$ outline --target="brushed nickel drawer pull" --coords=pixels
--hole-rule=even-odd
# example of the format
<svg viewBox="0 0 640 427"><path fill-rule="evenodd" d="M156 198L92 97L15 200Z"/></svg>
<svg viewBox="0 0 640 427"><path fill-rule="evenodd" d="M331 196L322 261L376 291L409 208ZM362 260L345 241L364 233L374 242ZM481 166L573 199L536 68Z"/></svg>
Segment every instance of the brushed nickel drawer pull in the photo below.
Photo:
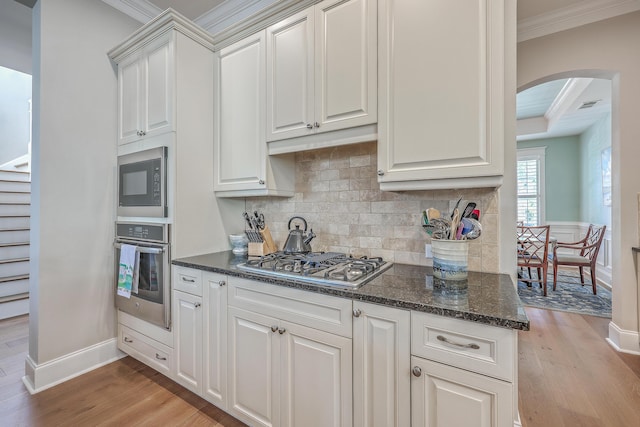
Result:
<svg viewBox="0 0 640 427"><path fill-rule="evenodd" d="M479 345L478 345L474 343L466 344L462 344L454 342L449 340L445 337L441 335L438 335L437 338L438 340L457 347L473 349L475 350L480 349Z"/></svg>
<svg viewBox="0 0 640 427"><path fill-rule="evenodd" d="M195 280L194 279L190 279L183 277L182 276L182 281L185 282L191 283L195 283Z"/></svg>
<svg viewBox="0 0 640 427"><path fill-rule="evenodd" d="M167 358L162 356L157 353L156 352L156 356L155 354L156 359L164 361L168 360L167 359Z"/></svg>
<svg viewBox="0 0 640 427"><path fill-rule="evenodd" d="M127 343L133 343L133 340L125 336L124 338L124 342Z"/></svg>

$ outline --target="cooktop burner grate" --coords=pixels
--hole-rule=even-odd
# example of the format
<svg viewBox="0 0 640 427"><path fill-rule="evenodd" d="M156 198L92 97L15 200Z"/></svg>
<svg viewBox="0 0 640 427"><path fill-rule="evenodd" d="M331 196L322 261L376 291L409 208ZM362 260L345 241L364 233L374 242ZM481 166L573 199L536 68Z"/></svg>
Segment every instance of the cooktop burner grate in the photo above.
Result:
<svg viewBox="0 0 640 427"><path fill-rule="evenodd" d="M249 259L246 263L237 266L241 269L253 272L264 276L286 278L322 285L339 286L349 288L357 288L372 279L391 266L391 262L385 262L381 257L366 257L356 258L342 253L332 252L318 252L303 254L287 254L283 252L277 252L262 257Z"/></svg>

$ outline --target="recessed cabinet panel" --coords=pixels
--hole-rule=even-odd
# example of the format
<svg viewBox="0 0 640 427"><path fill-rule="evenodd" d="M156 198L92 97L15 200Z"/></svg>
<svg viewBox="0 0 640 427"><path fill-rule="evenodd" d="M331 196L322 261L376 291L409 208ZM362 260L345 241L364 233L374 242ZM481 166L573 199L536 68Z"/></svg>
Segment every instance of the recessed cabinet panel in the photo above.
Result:
<svg viewBox="0 0 640 427"><path fill-rule="evenodd" d="M427 0L419 2L404 0L383 0L384 10L380 10L380 77L381 81L379 131L379 167L381 171L379 181L383 184L393 182L466 178L482 176L501 176L503 171L504 121L504 84L505 66L503 1L475 0L452 2L445 0Z"/></svg>
<svg viewBox="0 0 640 427"><path fill-rule="evenodd" d="M176 357L176 381L192 391L199 394L202 390L202 330L203 324L202 301L201 297L178 291L173 291L173 327L175 331L175 339L174 346Z"/></svg>
<svg viewBox="0 0 640 427"><path fill-rule="evenodd" d="M353 323L354 389L354 426L389 427L406 427L410 425L410 311L403 310L355 301L353 305L356 316Z"/></svg>
<svg viewBox="0 0 640 427"><path fill-rule="evenodd" d="M268 426L274 426L279 425L279 385L280 368L278 364L280 360L279 343L274 336L271 327L277 325L278 320L235 308L230 306L228 310L229 340L228 346L229 378L229 409L231 414L253 425Z"/></svg>
<svg viewBox="0 0 640 427"><path fill-rule="evenodd" d="M350 339L294 324L286 322L280 322L282 346L282 382L282 427L304 426L311 427L348 426L352 424L352 393L351 386L352 344Z"/></svg>
<svg viewBox="0 0 640 427"><path fill-rule="evenodd" d="M313 17L313 8L309 8L268 28L267 33L267 126L267 140L272 140L305 135L309 133L307 125L313 123L314 76L313 47L314 34Z"/></svg>
<svg viewBox="0 0 640 427"><path fill-rule="evenodd" d="M411 357L412 370L420 375L414 375L411 392L412 412L412 426L447 427L455 426L482 427L500 427L513 425L513 420L511 404L513 391L512 384L489 378L473 373L415 357Z"/></svg>
<svg viewBox="0 0 640 427"><path fill-rule="evenodd" d="M173 44L168 43L166 40L162 40L157 46L152 45L148 48L147 65L147 99L146 108L147 134L161 129L170 126L173 106L171 76L171 64L173 64L171 56L172 48Z"/></svg>
<svg viewBox="0 0 640 427"><path fill-rule="evenodd" d="M218 181L220 185L244 184L255 185L261 177L265 177L264 166L265 149L263 125L264 121L264 56L263 33L260 33L220 52L220 116L219 131L221 143L219 147L219 162Z"/></svg>
<svg viewBox="0 0 640 427"><path fill-rule="evenodd" d="M376 18L376 2L367 0L334 0L322 2L316 6L315 45L316 70L320 73L316 78L315 101L315 110L320 126L318 131L328 131L353 126L375 123L377 118L376 85L377 81Z"/></svg>
<svg viewBox="0 0 640 427"><path fill-rule="evenodd" d="M137 137L137 133L140 128L140 118L142 94L141 77L143 63L140 61L138 56L134 56L119 65L119 95L120 101L119 116L119 122L120 128L119 135L119 139Z"/></svg>
<svg viewBox="0 0 640 427"><path fill-rule="evenodd" d="M227 396L227 295L226 277L215 273L203 272L205 312L204 329L204 371L203 392L204 398L222 408L226 410Z"/></svg>

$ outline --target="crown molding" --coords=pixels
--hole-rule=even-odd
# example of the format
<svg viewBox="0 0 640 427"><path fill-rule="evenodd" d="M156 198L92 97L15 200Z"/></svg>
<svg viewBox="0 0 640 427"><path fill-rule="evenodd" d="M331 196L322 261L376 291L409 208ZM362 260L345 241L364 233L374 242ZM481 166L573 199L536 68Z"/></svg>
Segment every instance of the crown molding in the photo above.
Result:
<svg viewBox="0 0 640 427"><path fill-rule="evenodd" d="M213 51L213 40L211 35L182 15L170 8L169 8L155 17L132 34L124 41L107 52L108 56L118 64L123 58L132 53L134 49L142 44L149 43L152 38L171 30L176 30L207 48Z"/></svg>
<svg viewBox="0 0 640 427"><path fill-rule="evenodd" d="M210 33L215 34L258 12L263 9L267 8L278 0L243 0L229 1L227 0L195 19L194 22Z"/></svg>
<svg viewBox="0 0 640 427"><path fill-rule="evenodd" d="M101 0L105 3L109 5L134 19L144 24L148 22L160 14L162 10L148 1L146 0Z"/></svg>
<svg viewBox="0 0 640 427"><path fill-rule="evenodd" d="M578 4L558 9L548 13L538 15L520 20L517 25L518 29L517 41L520 42L555 33L628 13L640 10L640 0L594 0L582 2Z"/></svg>

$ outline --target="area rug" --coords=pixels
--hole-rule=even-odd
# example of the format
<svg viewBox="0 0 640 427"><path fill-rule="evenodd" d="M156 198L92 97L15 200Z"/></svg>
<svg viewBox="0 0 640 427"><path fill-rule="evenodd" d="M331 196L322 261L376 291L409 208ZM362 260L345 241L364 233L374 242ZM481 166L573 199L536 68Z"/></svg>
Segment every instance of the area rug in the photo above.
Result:
<svg viewBox="0 0 640 427"><path fill-rule="evenodd" d="M543 289L534 281L529 288L526 282L518 281L518 293L522 302L526 306L577 313L601 317L611 318L611 292L598 284L597 289L597 294L593 295L588 269L585 275L585 285L581 287L579 274L577 268L575 273L568 271L558 271L556 291L553 290L553 271L548 275L547 288L547 297L543 296ZM521 274L527 275L526 270Z"/></svg>

